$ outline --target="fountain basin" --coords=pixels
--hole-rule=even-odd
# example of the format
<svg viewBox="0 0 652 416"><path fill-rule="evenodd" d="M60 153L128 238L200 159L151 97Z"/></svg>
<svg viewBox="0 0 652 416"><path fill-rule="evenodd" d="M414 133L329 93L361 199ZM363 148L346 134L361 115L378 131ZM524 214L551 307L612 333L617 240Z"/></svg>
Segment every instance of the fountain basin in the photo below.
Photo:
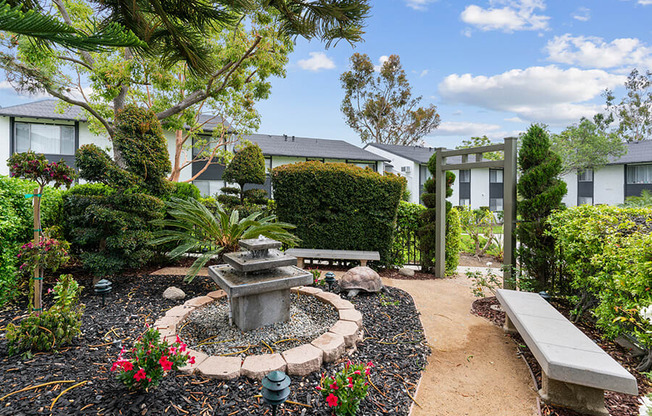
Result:
<svg viewBox="0 0 652 416"><path fill-rule="evenodd" d="M251 272L255 272L268 269L289 266L297 266L297 257L289 256L277 250L267 250L266 248L264 256L260 256L253 252L243 251L224 254L224 259L230 266L239 271L246 273Z"/></svg>
<svg viewBox="0 0 652 416"><path fill-rule="evenodd" d="M289 320L290 316L290 288L297 286L312 284L313 278L311 274L295 266L279 267L254 274L244 274L229 265L209 266L209 276L228 294L232 321L243 331L247 331L268 325Z"/></svg>

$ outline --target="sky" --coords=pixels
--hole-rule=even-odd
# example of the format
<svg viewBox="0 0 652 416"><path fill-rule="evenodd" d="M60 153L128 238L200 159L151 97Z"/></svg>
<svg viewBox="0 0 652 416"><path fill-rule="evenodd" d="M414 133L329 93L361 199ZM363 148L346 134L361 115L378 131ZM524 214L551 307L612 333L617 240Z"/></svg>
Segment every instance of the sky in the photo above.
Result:
<svg viewBox="0 0 652 416"><path fill-rule="evenodd" d="M624 94L623 84L632 69L652 70L652 0L569 0L563 1L524 0L369 0L372 8L366 23L364 41L352 46L343 41L327 50L322 42L298 39L288 65L286 78L273 78L270 98L257 104L261 117L259 133L345 140L362 147L358 133L346 125L340 108L344 93L339 78L348 68L349 58L355 52L367 54L377 66L390 54L398 54L415 96L422 96L422 105L435 104L441 120L439 127L422 139L427 146L453 148L469 137L486 135L495 142L525 131L531 123L545 123L553 133L578 122L582 116L591 117L603 107L604 99L601 95L605 89L613 89L619 98ZM19 95L0 76L0 105L5 106L33 101L37 98Z"/></svg>

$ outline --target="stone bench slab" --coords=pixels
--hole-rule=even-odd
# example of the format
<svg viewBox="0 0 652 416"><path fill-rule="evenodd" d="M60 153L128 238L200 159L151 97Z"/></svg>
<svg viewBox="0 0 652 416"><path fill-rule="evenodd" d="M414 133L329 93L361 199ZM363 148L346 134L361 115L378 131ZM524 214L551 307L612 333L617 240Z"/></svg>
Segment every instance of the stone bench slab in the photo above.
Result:
<svg viewBox="0 0 652 416"><path fill-rule="evenodd" d="M318 249L305 249L295 248L286 250L285 254L299 258L333 259L352 260L380 260L379 252L375 251L336 250Z"/></svg>
<svg viewBox="0 0 652 416"><path fill-rule="evenodd" d="M499 289L496 295L508 317L533 353L547 376L552 379L573 384L636 395L638 391L636 379L618 363L555 309L538 294Z"/></svg>

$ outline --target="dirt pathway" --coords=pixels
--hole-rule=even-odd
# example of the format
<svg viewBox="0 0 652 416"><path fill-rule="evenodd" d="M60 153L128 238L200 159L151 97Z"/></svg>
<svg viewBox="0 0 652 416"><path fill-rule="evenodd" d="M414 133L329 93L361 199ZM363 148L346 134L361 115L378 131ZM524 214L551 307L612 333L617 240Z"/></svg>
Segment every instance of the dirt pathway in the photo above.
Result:
<svg viewBox="0 0 652 416"><path fill-rule="evenodd" d="M489 322L469 313L473 299L466 276L452 279L444 279L421 281L411 280L384 279L385 284L403 289L412 295L420 312L428 341L433 349L416 398L422 408L415 406L413 416L476 416L531 416L536 414L536 393L526 365L516 354L516 347L511 339L505 337L502 330Z"/></svg>

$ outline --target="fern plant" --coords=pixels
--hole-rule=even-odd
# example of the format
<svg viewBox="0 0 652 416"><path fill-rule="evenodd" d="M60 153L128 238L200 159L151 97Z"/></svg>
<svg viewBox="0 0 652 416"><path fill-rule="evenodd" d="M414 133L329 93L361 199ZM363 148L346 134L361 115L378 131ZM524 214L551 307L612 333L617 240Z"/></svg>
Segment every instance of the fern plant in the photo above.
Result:
<svg viewBox="0 0 652 416"><path fill-rule="evenodd" d="M294 225L276 221L276 217L272 215L261 218L262 213L258 212L241 219L237 210L233 210L229 215L217 202L215 215L199 201L193 198L186 200L172 197L166 204L168 208L168 218L151 222L165 228L157 233L151 245L179 244L168 253L173 259L190 252L197 252L201 253L190 268L186 277L186 281L191 282L205 264L211 259L224 251L233 252L239 249L238 240L256 238L262 235L290 246L296 245L300 240L288 230L295 229Z"/></svg>

